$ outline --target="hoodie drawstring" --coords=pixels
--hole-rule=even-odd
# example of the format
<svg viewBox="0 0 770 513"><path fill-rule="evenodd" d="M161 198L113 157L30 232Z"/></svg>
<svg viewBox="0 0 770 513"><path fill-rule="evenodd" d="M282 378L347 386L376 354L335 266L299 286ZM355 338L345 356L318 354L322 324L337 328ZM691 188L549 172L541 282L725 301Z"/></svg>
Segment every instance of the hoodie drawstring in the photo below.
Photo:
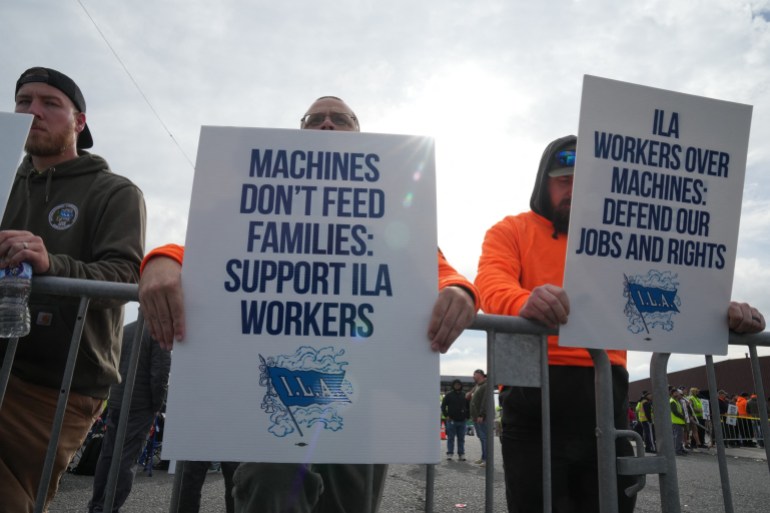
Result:
<svg viewBox="0 0 770 513"><path fill-rule="evenodd" d="M56 169L52 167L47 170L47 174L45 190L45 203L47 204L49 200L50 190L51 188L52 176Z"/></svg>

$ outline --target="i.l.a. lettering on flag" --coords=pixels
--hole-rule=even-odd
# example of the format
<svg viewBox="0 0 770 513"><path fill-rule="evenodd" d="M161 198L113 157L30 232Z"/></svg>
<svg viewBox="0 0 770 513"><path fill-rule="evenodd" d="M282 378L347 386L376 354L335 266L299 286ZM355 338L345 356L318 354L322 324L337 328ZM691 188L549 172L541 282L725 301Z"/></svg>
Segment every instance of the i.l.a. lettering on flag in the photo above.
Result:
<svg viewBox="0 0 770 513"><path fill-rule="evenodd" d="M676 289L670 290L657 287L648 287L633 283L627 281L628 291L630 298L640 315L646 331L649 332L644 316L645 313L667 312L679 312L675 304L677 291Z"/></svg>
<svg viewBox="0 0 770 513"><path fill-rule="evenodd" d="M275 366L268 366L264 358L260 354L260 359L266 370L275 393L286 408L300 436L304 436L290 407L304 407L312 405L321 405L333 403L350 403L351 401L343 391L342 386L345 376L344 371L340 373L327 373L311 370L296 370Z"/></svg>

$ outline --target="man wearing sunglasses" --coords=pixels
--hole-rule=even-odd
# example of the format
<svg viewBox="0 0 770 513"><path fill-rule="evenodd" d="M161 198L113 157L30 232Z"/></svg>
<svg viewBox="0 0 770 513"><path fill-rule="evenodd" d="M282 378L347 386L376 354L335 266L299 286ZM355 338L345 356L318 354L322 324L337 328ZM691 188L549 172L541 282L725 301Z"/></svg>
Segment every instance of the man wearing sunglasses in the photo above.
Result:
<svg viewBox="0 0 770 513"><path fill-rule="evenodd" d="M289 511L296 513L359 513L365 510L367 473L369 465L337 464L310 465L263 463L242 463L234 475L235 512L283 513ZM156 249L147 254L143 262L139 290L140 303L148 326L154 338L170 350L174 341L181 341L184 336L184 314L182 300L181 269L184 253L184 247L171 244ZM434 351L445 353L463 330L471 324L476 315L478 294L471 283L453 269L439 250L438 255L439 293L433 308L427 334L428 342ZM301 129L360 131L359 122L352 110L339 97L325 96L315 100L301 120ZM373 488L371 511L376 513L383 494L387 465L373 465Z"/></svg>
<svg viewBox="0 0 770 513"><path fill-rule="evenodd" d="M562 287L567 241L577 138L571 135L551 141L542 155L528 212L507 217L488 230L483 245L475 283L481 294L481 305L485 313L520 316L553 328L566 323L570 309L568 297ZM548 342L549 376L551 407L552 500L554 513L599 511L593 361L585 349L558 346L558 336L550 336ZM504 396L502 445L508 506L510 512L542 512L542 454L540 389L525 387L511 387ZM615 426L627 430L627 413L628 373L626 369L626 351L608 350L612 371ZM760 332L766 326L763 316L749 305L732 302L728 310L728 324L735 332ZM634 478L618 476L618 500L620 512L632 512L635 505L635 497L627 497L624 490L634 483ZM617 440L617 456L633 455L629 440Z"/></svg>

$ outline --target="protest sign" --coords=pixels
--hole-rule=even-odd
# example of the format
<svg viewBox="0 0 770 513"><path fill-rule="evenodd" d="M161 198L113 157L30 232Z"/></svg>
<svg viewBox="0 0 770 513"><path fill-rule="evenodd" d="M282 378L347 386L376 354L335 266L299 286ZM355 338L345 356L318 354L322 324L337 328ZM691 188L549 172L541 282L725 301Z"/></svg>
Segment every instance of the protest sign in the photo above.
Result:
<svg viewBox="0 0 770 513"><path fill-rule="evenodd" d="M436 462L439 458L438 418L439 356L430 351L427 330L431 309L437 295L436 214L433 140L424 137L329 131L202 127L194 181L182 278L187 322L187 338L174 346L163 457L192 460L341 463Z"/></svg>
<svg viewBox="0 0 770 513"><path fill-rule="evenodd" d="M703 354L726 354L728 338L727 312L732 286L752 107L595 77L584 77L564 285L570 299L569 322L560 329L560 344L564 346Z"/></svg>
<svg viewBox="0 0 770 513"><path fill-rule="evenodd" d="M23 153L24 146L34 116L27 114L0 112L0 148L0 178L3 184L0 188L0 212L4 212L16 172Z"/></svg>

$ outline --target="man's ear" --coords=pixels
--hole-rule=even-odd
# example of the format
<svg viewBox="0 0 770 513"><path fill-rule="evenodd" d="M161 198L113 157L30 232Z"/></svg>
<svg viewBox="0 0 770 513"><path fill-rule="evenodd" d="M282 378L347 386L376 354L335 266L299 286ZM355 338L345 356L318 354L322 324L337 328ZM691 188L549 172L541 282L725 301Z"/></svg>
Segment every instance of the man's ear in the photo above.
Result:
<svg viewBox="0 0 770 513"><path fill-rule="evenodd" d="M83 131L86 124L86 114L81 112L77 112L75 115L75 128L77 133L79 134Z"/></svg>

